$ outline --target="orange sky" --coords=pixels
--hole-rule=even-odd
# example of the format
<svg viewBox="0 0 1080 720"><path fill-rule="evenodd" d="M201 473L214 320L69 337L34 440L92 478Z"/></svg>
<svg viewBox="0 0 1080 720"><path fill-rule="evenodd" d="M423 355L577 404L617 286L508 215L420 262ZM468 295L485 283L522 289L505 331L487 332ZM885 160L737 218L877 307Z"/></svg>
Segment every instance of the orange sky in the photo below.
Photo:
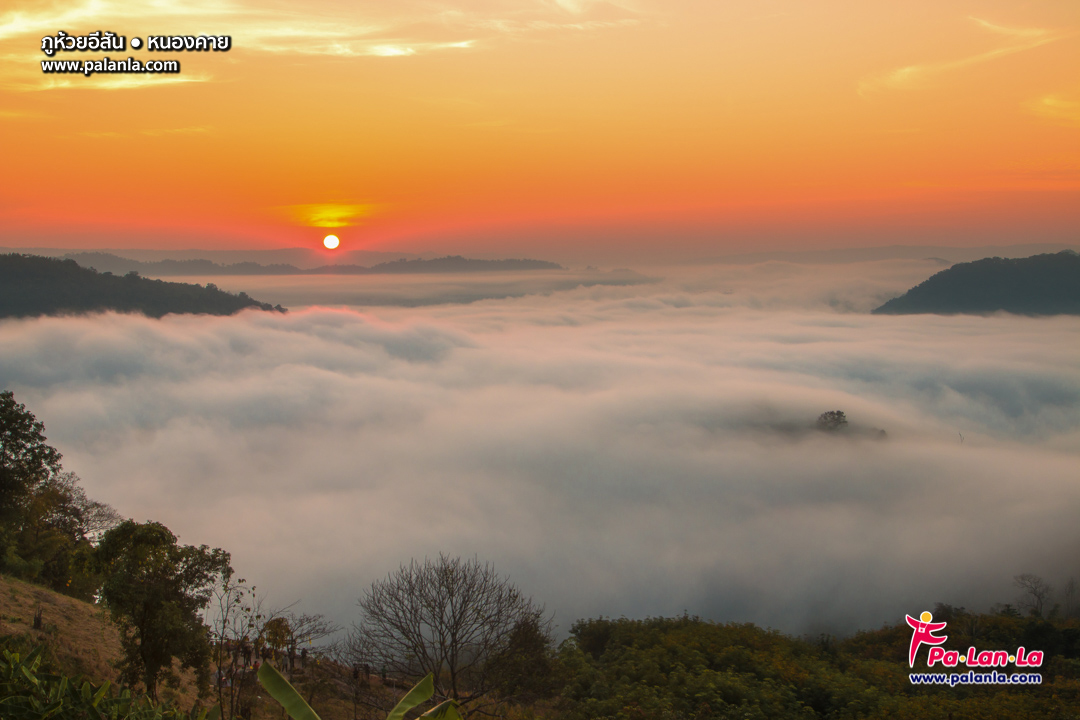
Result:
<svg viewBox="0 0 1080 720"><path fill-rule="evenodd" d="M5 1L0 20L0 246L268 248L316 244L333 224L346 249L553 254L581 245L619 249L672 247L691 254L903 243L980 244L1076 241L1080 219L1080 3L1064 2L761 0L700 1L480 0L455 2L139 0ZM110 57L177 59L180 75L43 75L41 37L59 30L75 35L106 29L125 35L228 34L234 39L230 52L110 53ZM104 54L72 52L59 59L100 59Z"/></svg>

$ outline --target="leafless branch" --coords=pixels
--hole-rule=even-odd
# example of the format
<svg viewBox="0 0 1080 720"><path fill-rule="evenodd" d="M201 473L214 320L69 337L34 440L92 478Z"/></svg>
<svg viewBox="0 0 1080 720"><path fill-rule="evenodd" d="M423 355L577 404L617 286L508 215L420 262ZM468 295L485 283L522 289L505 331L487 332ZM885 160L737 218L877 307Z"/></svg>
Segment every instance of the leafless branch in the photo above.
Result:
<svg viewBox="0 0 1080 720"><path fill-rule="evenodd" d="M437 560L413 561L381 581L376 581L358 601L363 614L361 623L353 634L355 651L381 675L415 678L431 673L435 677L436 695L439 699L453 698L464 704L476 701L492 690L494 680L490 661L506 650L516 628L528 622L547 627L543 609L523 594L489 564L441 555Z"/></svg>

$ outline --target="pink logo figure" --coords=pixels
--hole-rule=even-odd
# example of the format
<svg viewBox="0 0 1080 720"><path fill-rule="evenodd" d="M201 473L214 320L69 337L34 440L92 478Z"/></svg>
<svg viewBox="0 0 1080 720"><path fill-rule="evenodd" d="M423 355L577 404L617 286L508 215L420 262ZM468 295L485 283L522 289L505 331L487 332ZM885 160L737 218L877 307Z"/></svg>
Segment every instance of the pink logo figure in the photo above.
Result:
<svg viewBox="0 0 1080 720"><path fill-rule="evenodd" d="M920 616L919 621L906 614L906 623L914 629L909 651L909 666L914 668L914 661L918 650L922 644L933 645L939 645L947 641L947 636L938 637L933 635L934 632L944 629L947 622L932 623L933 615L925 610Z"/></svg>

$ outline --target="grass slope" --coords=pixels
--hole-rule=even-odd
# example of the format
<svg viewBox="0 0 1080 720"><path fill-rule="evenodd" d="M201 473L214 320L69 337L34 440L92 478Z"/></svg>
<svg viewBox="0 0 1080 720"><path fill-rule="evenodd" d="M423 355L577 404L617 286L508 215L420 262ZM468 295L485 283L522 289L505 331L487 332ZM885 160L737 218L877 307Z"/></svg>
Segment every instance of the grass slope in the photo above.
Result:
<svg viewBox="0 0 1080 720"><path fill-rule="evenodd" d="M40 645L46 648L45 658L57 672L71 676L83 675L95 684L107 681L115 683L119 675L113 665L121 656L120 634L102 607L0 574L0 640L26 649ZM185 708L190 708L197 696L192 673L181 673L181 686L176 690L163 686L160 690L161 699L172 701ZM42 615L41 630L33 629L34 615L40 608Z"/></svg>
<svg viewBox="0 0 1080 720"><path fill-rule="evenodd" d="M37 646L44 646L46 662L51 671L72 677L82 675L96 685L106 681L116 683L119 675L113 664L122 656L119 633L102 607L60 594L43 587L0 574L0 646L24 653ZM353 689L356 684L351 677L351 670L326 659L313 659L304 668L289 676L292 681L312 703L324 720L352 720L354 716ZM181 684L177 690L163 684L159 689L160 698L186 710L192 707L198 696L192 672L181 672ZM261 689L256 688L251 720L281 720L281 707ZM384 688L377 676L363 682L363 694L368 702L377 696L387 708L393 705L401 691L401 687ZM33 629L34 615L40 609L42 613L41 630ZM385 711L367 711L371 718L385 718ZM211 697L202 703L216 703L216 697Z"/></svg>

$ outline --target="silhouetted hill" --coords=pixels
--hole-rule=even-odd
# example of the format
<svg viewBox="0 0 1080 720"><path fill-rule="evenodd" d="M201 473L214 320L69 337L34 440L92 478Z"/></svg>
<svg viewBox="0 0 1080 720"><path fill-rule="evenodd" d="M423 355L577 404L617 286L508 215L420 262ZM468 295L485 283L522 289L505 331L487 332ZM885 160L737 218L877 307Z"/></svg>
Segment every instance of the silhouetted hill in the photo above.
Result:
<svg viewBox="0 0 1080 720"><path fill-rule="evenodd" d="M563 268L556 263L546 261L527 259L482 260L465 258L461 256L449 256L428 260L409 260L403 259L378 264L371 267L370 273L420 273L465 272L514 271L537 270L558 270Z"/></svg>
<svg viewBox="0 0 1080 720"><path fill-rule="evenodd" d="M242 293L235 295L221 291L211 285L207 287L140 278L135 271L121 277L80 267L75 261L27 255L9 254L0 256L0 317L18 317L82 313L109 310L141 313L151 317L160 317L169 313L202 313L216 315L228 315L250 307L284 312L283 308L259 302Z"/></svg>
<svg viewBox="0 0 1080 720"><path fill-rule="evenodd" d="M995 257L955 265L934 275L902 296L892 299L872 312L876 314L906 314L923 313L946 314L980 314L1000 311L1028 315L1080 314L1080 256L1075 251L1068 250L1053 254L1042 254L1026 258L1010 259Z"/></svg>
<svg viewBox="0 0 1080 720"><path fill-rule="evenodd" d="M551 262L527 259L482 260L453 256L428 260L404 258L367 267L353 264L327 265L309 269L303 269L287 264L262 265L254 262L242 262L230 264L220 264L204 259L175 260L171 259L149 262L142 262L102 252L70 253L64 258L73 260L83 267L94 268L101 272L126 273L133 271L147 275L278 275L321 274L453 273L470 272L553 270L563 269L560 265Z"/></svg>
<svg viewBox="0 0 1080 720"><path fill-rule="evenodd" d="M73 260L83 267L119 274L125 274L132 271L147 275L251 275L274 274L298 274L305 272L293 266L285 264L263 265L251 261L222 265L206 259L192 259L180 260L168 259L144 262L101 252L69 253L65 258Z"/></svg>

